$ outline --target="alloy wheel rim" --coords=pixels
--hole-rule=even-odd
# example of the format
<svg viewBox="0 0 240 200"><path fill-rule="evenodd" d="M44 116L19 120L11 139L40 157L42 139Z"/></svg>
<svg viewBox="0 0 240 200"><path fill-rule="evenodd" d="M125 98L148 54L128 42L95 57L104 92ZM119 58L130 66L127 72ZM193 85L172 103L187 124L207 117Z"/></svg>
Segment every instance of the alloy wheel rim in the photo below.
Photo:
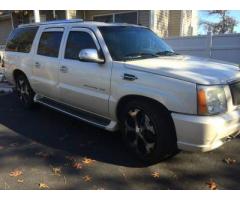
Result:
<svg viewBox="0 0 240 200"><path fill-rule="evenodd" d="M127 141L131 148L132 148L139 154L145 156L151 153L154 149L156 145L156 141L157 137L155 129L153 124L150 118L143 110L136 108L135 109L131 109L128 113L127 117L125 121L125 132Z"/></svg>
<svg viewBox="0 0 240 200"><path fill-rule="evenodd" d="M28 101L29 94L29 90L28 86L24 80L20 79L19 81L18 79L18 83L17 92L19 97L22 102L27 103Z"/></svg>

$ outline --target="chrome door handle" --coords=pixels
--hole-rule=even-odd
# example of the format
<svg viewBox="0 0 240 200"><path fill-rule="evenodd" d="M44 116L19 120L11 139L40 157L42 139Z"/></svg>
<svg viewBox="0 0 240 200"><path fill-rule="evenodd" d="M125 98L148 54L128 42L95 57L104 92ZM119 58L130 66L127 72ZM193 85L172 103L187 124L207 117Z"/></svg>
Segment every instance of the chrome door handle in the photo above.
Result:
<svg viewBox="0 0 240 200"><path fill-rule="evenodd" d="M135 75L124 73L123 77L122 77L124 80L133 81L137 79L138 79Z"/></svg>
<svg viewBox="0 0 240 200"><path fill-rule="evenodd" d="M40 68L40 66L41 66L39 62L35 62L35 66L36 68Z"/></svg>
<svg viewBox="0 0 240 200"><path fill-rule="evenodd" d="M67 73L68 72L68 68L66 66L62 66L61 65L60 70L62 73Z"/></svg>

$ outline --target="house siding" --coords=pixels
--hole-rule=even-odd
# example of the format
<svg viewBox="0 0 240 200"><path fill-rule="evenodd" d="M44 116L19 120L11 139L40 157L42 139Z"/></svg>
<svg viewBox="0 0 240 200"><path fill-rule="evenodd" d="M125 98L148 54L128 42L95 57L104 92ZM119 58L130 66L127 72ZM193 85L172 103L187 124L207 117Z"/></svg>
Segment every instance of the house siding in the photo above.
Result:
<svg viewBox="0 0 240 200"><path fill-rule="evenodd" d="M168 27L169 15L169 11L167 10L156 10L155 9L154 14L153 31L159 35L159 36L163 37L167 37L168 35Z"/></svg>
<svg viewBox="0 0 240 200"><path fill-rule="evenodd" d="M181 13L182 11L175 10L171 10L170 12L169 10L169 18L168 29L169 33L168 31L168 36L180 36L181 34L181 17L182 19Z"/></svg>
<svg viewBox="0 0 240 200"><path fill-rule="evenodd" d="M130 11L122 10L110 10L112 11L108 10L92 10L90 11L85 11L85 20L93 20L93 17L98 15L113 14L128 12L133 12L137 10L128 10ZM138 11L138 23L142 25L143 26L151 27L150 26L150 11L146 10L142 10L144 11Z"/></svg>

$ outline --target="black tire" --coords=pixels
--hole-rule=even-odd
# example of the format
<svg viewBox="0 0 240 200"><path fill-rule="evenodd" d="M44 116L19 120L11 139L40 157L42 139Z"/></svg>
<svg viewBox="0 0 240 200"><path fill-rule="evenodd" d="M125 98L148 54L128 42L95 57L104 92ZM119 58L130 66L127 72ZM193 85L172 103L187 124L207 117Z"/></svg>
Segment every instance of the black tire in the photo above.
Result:
<svg viewBox="0 0 240 200"><path fill-rule="evenodd" d="M157 104L153 102L148 102L144 100L134 100L127 103L123 109L120 115L120 120L122 132L123 140L128 148L140 159L145 162L150 164L158 162L170 157L170 156L174 155L177 151L176 136L174 126L170 116L168 112Z"/></svg>
<svg viewBox="0 0 240 200"><path fill-rule="evenodd" d="M33 108L35 103L34 102L34 96L35 94L30 85L28 80L25 75L21 74L20 74L16 76L16 91L18 96L21 103L24 107L25 109L29 109Z"/></svg>

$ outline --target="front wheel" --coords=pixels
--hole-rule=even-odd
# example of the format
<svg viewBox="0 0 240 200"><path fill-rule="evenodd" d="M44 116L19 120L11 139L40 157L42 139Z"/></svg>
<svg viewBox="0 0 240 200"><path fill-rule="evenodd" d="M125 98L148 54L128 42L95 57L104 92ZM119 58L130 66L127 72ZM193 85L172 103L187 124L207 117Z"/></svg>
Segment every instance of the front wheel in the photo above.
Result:
<svg viewBox="0 0 240 200"><path fill-rule="evenodd" d="M34 101L33 99L35 94L30 85L26 77L22 74L21 74L16 77L16 88L17 94L19 98L20 101L24 107L28 109L33 107L34 103Z"/></svg>
<svg viewBox="0 0 240 200"><path fill-rule="evenodd" d="M153 103L148 103L144 101L132 101L127 104L123 110L121 118L122 129L122 133L123 139L129 149L137 155L137 157L144 161L149 163L153 163L167 158L174 154L177 148L175 131L169 115L166 111L162 109L158 109L158 106Z"/></svg>

